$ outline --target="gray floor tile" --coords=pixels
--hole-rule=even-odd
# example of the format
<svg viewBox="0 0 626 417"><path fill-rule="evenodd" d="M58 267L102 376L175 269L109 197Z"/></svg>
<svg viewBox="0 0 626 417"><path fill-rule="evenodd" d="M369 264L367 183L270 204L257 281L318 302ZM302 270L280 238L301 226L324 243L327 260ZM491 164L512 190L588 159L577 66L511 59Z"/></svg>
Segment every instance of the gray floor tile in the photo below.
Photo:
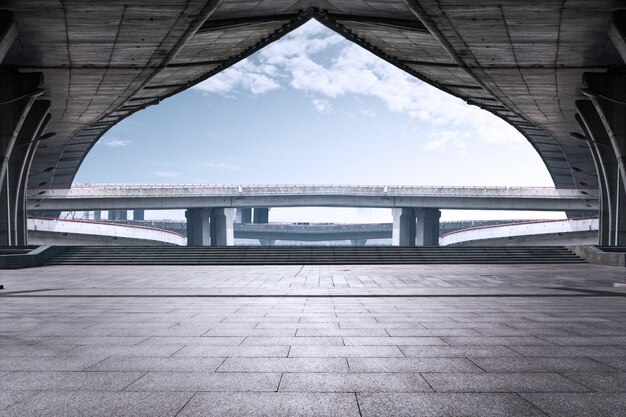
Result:
<svg viewBox="0 0 626 417"><path fill-rule="evenodd" d="M93 391L120 391L144 374L140 372L83 372L33 371L21 371L19 372L13 372L0 378L0 391L29 390L48 390L61 391L70 390Z"/></svg>
<svg viewBox="0 0 626 417"><path fill-rule="evenodd" d="M251 345L314 345L337 346L342 346L343 342L341 337L247 337L243 342L242 346Z"/></svg>
<svg viewBox="0 0 626 417"><path fill-rule="evenodd" d="M227 357L287 357L289 350L289 346L187 346L179 351L173 356L178 357L218 357L222 358Z"/></svg>
<svg viewBox="0 0 626 417"><path fill-rule="evenodd" d="M548 345L551 343L533 336L525 336L521 337L513 336L500 336L496 337L481 336L477 337L442 337L448 344L455 346L456 345Z"/></svg>
<svg viewBox="0 0 626 417"><path fill-rule="evenodd" d="M4 409L10 406L26 399L38 393L37 391L0 391L0 410Z"/></svg>
<svg viewBox="0 0 626 417"><path fill-rule="evenodd" d="M360 328L348 329L303 329L301 328L297 330L296 336L301 337L315 337L324 336L329 337L336 336L341 337L356 336L383 337L390 336L384 329L374 329L368 328L364 329Z"/></svg>
<svg viewBox="0 0 626 417"><path fill-rule="evenodd" d="M525 356L534 357L538 357L542 356L547 357L564 357L587 356L626 356L626 348L614 346L513 346L510 348Z"/></svg>
<svg viewBox="0 0 626 417"><path fill-rule="evenodd" d="M626 372L586 372L582 373L566 373L563 375L589 388L594 391L603 392L626 392Z"/></svg>
<svg viewBox="0 0 626 417"><path fill-rule="evenodd" d="M347 361L343 358L291 358L227 358L217 371L221 372L347 372L348 368Z"/></svg>
<svg viewBox="0 0 626 417"><path fill-rule="evenodd" d="M188 336L172 337L166 337L156 336L154 337L149 337L138 345L143 346L177 345L180 346L184 345L188 346L201 345L199 346L218 345L224 345L226 346L231 345L238 346L244 339L244 337L192 337Z"/></svg>
<svg viewBox="0 0 626 417"><path fill-rule="evenodd" d="M94 345L99 346L108 345L129 346L136 345L147 339L147 337L127 337L105 336L61 336L57 337L53 337L49 338L40 344L39 346L55 345L75 345L79 346L84 345Z"/></svg>
<svg viewBox="0 0 626 417"><path fill-rule="evenodd" d="M519 394L551 417L623 417L626 409L626 396L621 393L608 394L604 393L525 393Z"/></svg>
<svg viewBox="0 0 626 417"><path fill-rule="evenodd" d="M27 399L0 412L0 417L14 417L18 416L39 417L48 417L52 416L65 417L124 417L128 416L141 417L172 417L182 408L192 395L191 393L141 393L119 392L44 392Z"/></svg>
<svg viewBox="0 0 626 417"><path fill-rule="evenodd" d="M597 361L610 366L616 369L626 371L626 356L617 357L619 356L612 357L608 356L595 357L591 356L591 358Z"/></svg>
<svg viewBox="0 0 626 417"><path fill-rule="evenodd" d="M149 372L127 388L126 391L273 391L277 391L281 375L280 373L211 373L189 372Z"/></svg>
<svg viewBox="0 0 626 417"><path fill-rule="evenodd" d="M331 416L360 417L355 395L350 393L246 393L242 393L198 393L185 407L178 416L183 417L201 416L206 417L321 417Z"/></svg>
<svg viewBox="0 0 626 417"><path fill-rule="evenodd" d="M401 346L402 350L407 357L519 357L520 354L504 346Z"/></svg>
<svg viewBox="0 0 626 417"><path fill-rule="evenodd" d="M348 358L348 362L351 372L484 372L466 358Z"/></svg>
<svg viewBox="0 0 626 417"><path fill-rule="evenodd" d="M225 358L199 357L111 357L88 368L87 371L157 371L163 372L168 371L195 372L214 372L222 363Z"/></svg>
<svg viewBox="0 0 626 417"><path fill-rule="evenodd" d="M516 394L480 394L438 393L434 394L424 393L413 393L409 394L358 394L360 409L363 417L440 417L444 416L449 417L546 417L543 413Z"/></svg>
<svg viewBox="0 0 626 417"><path fill-rule="evenodd" d="M403 353L396 346L292 346L289 354L290 357L374 357L404 357Z"/></svg>
<svg viewBox="0 0 626 417"><path fill-rule="evenodd" d="M344 340L346 346L354 345L355 346L387 346L410 345L448 345L443 340L437 337L388 337L345 337Z"/></svg>
<svg viewBox="0 0 626 417"><path fill-rule="evenodd" d="M431 388L418 373L354 373L345 374L335 373L284 373L280 386L280 391L315 392L432 392Z"/></svg>
<svg viewBox="0 0 626 417"><path fill-rule="evenodd" d="M81 371L99 362L105 358L101 357L4 357L0 357L0 369L8 371Z"/></svg>
<svg viewBox="0 0 626 417"><path fill-rule="evenodd" d="M422 373L423 376L436 392L582 392L589 390L585 387L555 373Z"/></svg>
<svg viewBox="0 0 626 417"><path fill-rule="evenodd" d="M556 336L551 337L544 337L544 339L558 345L570 345L574 346L589 345L604 345L608 346L611 345L626 346L626 336Z"/></svg>
<svg viewBox="0 0 626 417"><path fill-rule="evenodd" d="M111 356L130 357L155 357L159 356L164 357L169 357L181 349L183 345L142 346L117 346L112 345L108 346L80 346L66 353L69 356L96 356L107 357Z"/></svg>
<svg viewBox="0 0 626 417"><path fill-rule="evenodd" d="M609 371L613 370L612 368L589 358L581 357L558 357L554 358L550 357L528 358L479 358L475 357L470 360L488 372L579 372L602 371Z"/></svg>

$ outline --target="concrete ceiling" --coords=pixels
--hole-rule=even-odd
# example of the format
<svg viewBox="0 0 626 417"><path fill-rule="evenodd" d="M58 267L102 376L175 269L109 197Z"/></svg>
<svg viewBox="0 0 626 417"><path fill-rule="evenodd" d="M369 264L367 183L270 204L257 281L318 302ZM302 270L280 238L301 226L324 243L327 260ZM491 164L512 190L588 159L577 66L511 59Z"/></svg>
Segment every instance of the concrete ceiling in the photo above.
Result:
<svg viewBox="0 0 626 417"><path fill-rule="evenodd" d="M608 37L609 21L620 0L546 0L539 2L508 0L283 0L109 0L98 3L85 0L21 0L3 2L3 8L15 11L19 35L1 66L3 70L44 73L46 93L44 97L52 101L52 118L47 129L59 135L40 144L32 168L29 184L31 188L68 187L89 150L110 127L129 115L185 89L221 71L286 34L312 18L418 78L501 117L521 131L542 157L557 187L598 187L593 162L585 142L570 137L569 132L577 131L574 102L580 95L582 73L625 66Z"/></svg>

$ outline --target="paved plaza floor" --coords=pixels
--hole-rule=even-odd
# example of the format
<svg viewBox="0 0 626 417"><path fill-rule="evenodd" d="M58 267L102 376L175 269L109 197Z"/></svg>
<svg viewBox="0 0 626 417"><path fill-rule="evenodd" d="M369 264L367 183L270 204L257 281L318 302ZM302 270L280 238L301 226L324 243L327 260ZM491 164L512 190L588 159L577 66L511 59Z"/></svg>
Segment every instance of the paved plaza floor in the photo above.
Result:
<svg viewBox="0 0 626 417"><path fill-rule="evenodd" d="M0 272L0 381L0 416L511 416L597 417L626 415L626 290L612 287L614 282L626 282L626 269L585 265L460 265L161 267L60 266Z"/></svg>

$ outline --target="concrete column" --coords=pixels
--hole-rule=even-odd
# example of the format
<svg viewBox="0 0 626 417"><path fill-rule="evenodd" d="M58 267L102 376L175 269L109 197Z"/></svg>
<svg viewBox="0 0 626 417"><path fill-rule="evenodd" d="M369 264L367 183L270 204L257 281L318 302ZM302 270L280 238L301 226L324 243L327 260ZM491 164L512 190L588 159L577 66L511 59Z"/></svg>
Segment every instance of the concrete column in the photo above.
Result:
<svg viewBox="0 0 626 417"><path fill-rule="evenodd" d="M10 216L10 205L8 181L8 176L5 176L0 185L0 246L12 246L12 237L10 225L11 225Z"/></svg>
<svg viewBox="0 0 626 417"><path fill-rule="evenodd" d="M187 246L209 246L211 242L210 237L210 227L211 209L207 208L195 208L186 210L185 215L187 219Z"/></svg>
<svg viewBox="0 0 626 417"><path fill-rule="evenodd" d="M616 197L625 192L624 185L626 181L626 74L613 72L605 73L584 73L583 78L583 84L585 88L585 93L590 97L609 139L617 163L620 179L617 189ZM618 201L611 235L614 239L612 244L618 246L626 246L626 228L621 220L623 216L624 206ZM601 129L597 128L591 131L595 136Z"/></svg>
<svg viewBox="0 0 626 417"><path fill-rule="evenodd" d="M439 228L440 210L428 208L420 208L415 209L416 223L415 233L417 246L439 246Z"/></svg>
<svg viewBox="0 0 626 417"><path fill-rule="evenodd" d="M224 208L214 208L211 210L210 221L210 246L234 246L234 228L233 224L234 216L234 209Z"/></svg>
<svg viewBox="0 0 626 417"><path fill-rule="evenodd" d="M274 246L276 241L275 239L259 239L259 242L261 246Z"/></svg>
<svg viewBox="0 0 626 417"><path fill-rule="evenodd" d="M143 210L133 210L133 220L144 220L145 216L145 211Z"/></svg>
<svg viewBox="0 0 626 417"><path fill-rule="evenodd" d="M97 210L95 211L94 212L94 220L98 220L97 221L101 220L101 211Z"/></svg>
<svg viewBox="0 0 626 417"><path fill-rule="evenodd" d="M257 224L262 223L268 223L269 221L269 208L254 208L253 217L253 223Z"/></svg>
<svg viewBox="0 0 626 417"><path fill-rule="evenodd" d="M392 241L392 246L415 246L416 242L416 218L415 209L411 208L394 208L392 211L393 218Z"/></svg>
<svg viewBox="0 0 626 417"><path fill-rule="evenodd" d="M36 97L43 92L40 88L43 83L43 76L39 73L0 73L0 103L4 103L0 107L0 183L3 195L0 230L0 245L17 245L15 226L16 219L15 207L18 200L18 193L19 173L13 172L13 182L8 177L9 163L17 139ZM4 22L0 22L0 36L6 28L2 26ZM3 48L2 44L3 40L0 38L0 53Z"/></svg>
<svg viewBox="0 0 626 417"><path fill-rule="evenodd" d="M351 242L352 246L365 246L367 242L367 239L352 239Z"/></svg>
<svg viewBox="0 0 626 417"><path fill-rule="evenodd" d="M252 223L252 208L237 208L237 223L241 223L246 224Z"/></svg>
<svg viewBox="0 0 626 417"><path fill-rule="evenodd" d="M27 226L26 195L31 158L49 119L48 111L50 106L50 101L44 100L37 100L32 105L25 119L17 136L13 149L9 158L8 169L8 183L11 215L10 215L12 238L15 245L27 245Z"/></svg>
<svg viewBox="0 0 626 417"><path fill-rule="evenodd" d="M587 141L590 150L595 164L599 182L600 198L599 223L598 244L602 246L613 246L615 238L616 222L618 218L618 211L619 171L616 158L607 132L592 102L588 100L580 100L575 102L578 112L576 118Z"/></svg>

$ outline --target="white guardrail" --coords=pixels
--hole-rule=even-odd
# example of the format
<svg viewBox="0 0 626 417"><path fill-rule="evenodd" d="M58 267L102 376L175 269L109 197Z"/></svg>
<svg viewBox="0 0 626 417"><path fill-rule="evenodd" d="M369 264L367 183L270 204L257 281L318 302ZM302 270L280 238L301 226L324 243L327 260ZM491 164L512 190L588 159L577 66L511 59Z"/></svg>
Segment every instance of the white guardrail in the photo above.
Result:
<svg viewBox="0 0 626 417"><path fill-rule="evenodd" d="M579 218L560 220L545 220L511 224L506 224L486 226L464 229L448 233L439 239L439 243L443 246L470 241L482 240L520 236L593 231L598 230L599 226L599 219L595 217L592 218Z"/></svg>
<svg viewBox="0 0 626 417"><path fill-rule="evenodd" d="M36 218L28 218L27 223L28 230L46 232L76 234L113 237L143 240L147 240L163 242L181 246L185 246L188 240L181 234L171 231L149 227L119 224L120 225L103 222L72 219L58 219L34 217Z"/></svg>

